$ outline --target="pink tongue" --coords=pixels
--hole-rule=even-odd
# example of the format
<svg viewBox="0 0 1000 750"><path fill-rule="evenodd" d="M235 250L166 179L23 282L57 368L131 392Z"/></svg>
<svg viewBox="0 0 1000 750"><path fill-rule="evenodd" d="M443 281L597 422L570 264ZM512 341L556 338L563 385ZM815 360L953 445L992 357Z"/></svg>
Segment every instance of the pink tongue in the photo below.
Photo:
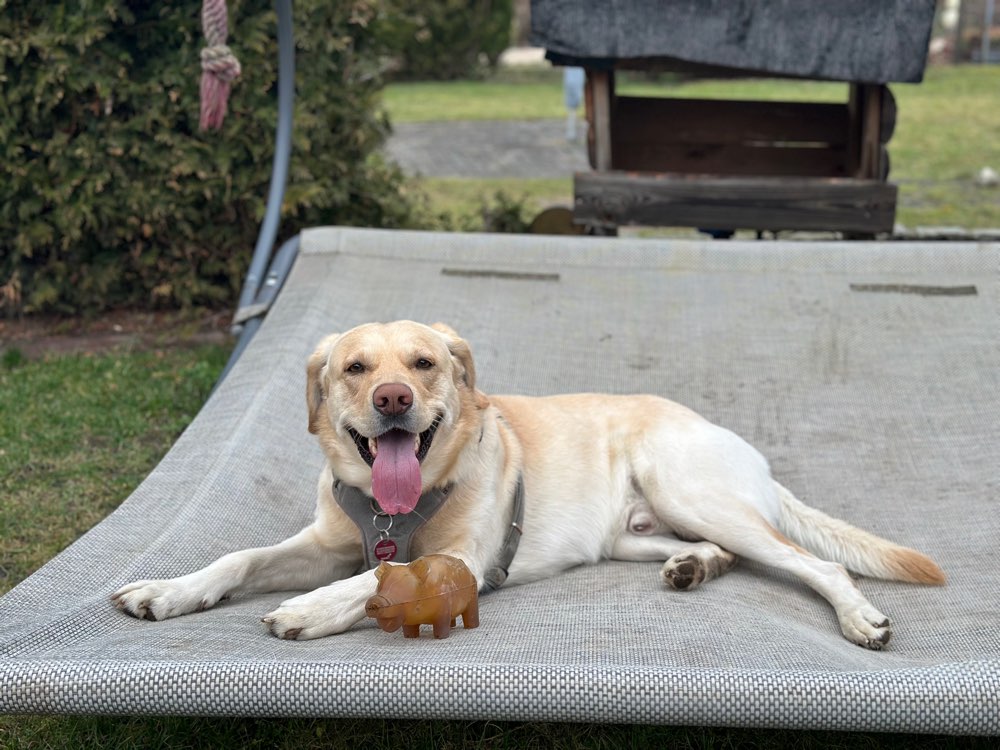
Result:
<svg viewBox="0 0 1000 750"><path fill-rule="evenodd" d="M416 506L421 494L421 477L419 463L415 454L415 439L412 433L393 429L378 438L377 452L372 469L372 491L382 510L391 515L411 512Z"/></svg>

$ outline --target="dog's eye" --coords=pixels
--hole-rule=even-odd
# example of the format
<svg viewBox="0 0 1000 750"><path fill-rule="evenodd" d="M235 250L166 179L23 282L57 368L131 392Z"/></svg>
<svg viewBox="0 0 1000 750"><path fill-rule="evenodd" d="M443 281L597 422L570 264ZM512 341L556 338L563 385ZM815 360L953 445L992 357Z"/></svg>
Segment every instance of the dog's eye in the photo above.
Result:
<svg viewBox="0 0 1000 750"><path fill-rule="evenodd" d="M430 369L434 366L433 362L425 358L421 358L416 361L415 366L419 369L425 370Z"/></svg>
<svg viewBox="0 0 1000 750"><path fill-rule="evenodd" d="M345 372L353 374L359 374L365 372L365 367L362 363L358 362L354 362L348 366L345 370Z"/></svg>

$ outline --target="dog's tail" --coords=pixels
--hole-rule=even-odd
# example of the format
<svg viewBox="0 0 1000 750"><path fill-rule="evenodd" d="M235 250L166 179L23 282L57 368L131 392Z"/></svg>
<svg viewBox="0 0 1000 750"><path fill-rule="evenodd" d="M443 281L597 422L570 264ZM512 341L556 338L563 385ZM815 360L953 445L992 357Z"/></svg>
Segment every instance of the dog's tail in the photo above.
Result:
<svg viewBox="0 0 1000 750"><path fill-rule="evenodd" d="M935 562L925 555L915 550L898 545L825 514L802 503L787 489L775 482L781 504L781 531L794 541L821 557L838 562L851 570L864 575L885 579L936 585L945 584L945 574Z"/></svg>

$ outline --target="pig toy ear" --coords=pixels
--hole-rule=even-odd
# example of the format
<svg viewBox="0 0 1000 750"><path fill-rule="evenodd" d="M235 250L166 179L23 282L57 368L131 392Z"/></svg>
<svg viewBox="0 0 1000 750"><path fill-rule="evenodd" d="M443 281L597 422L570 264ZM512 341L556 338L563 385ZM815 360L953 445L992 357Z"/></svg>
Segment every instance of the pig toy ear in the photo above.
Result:
<svg viewBox="0 0 1000 750"><path fill-rule="evenodd" d="M387 563L383 561L374 571L376 578L380 583L391 570L391 566Z"/></svg>
<svg viewBox="0 0 1000 750"><path fill-rule="evenodd" d="M429 563L422 557L411 563L408 567L416 578L421 582L425 581L429 573Z"/></svg>

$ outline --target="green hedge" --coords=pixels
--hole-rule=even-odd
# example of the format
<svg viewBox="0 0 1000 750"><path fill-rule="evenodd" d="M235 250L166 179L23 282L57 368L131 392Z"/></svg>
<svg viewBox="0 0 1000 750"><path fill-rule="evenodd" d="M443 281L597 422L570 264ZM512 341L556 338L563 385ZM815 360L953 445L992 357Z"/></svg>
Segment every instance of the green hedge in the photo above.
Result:
<svg viewBox="0 0 1000 750"><path fill-rule="evenodd" d="M451 80L475 77L495 67L500 54L510 44L513 18L512 0L386 0L386 12L380 18L376 32L391 56L394 78L402 80Z"/></svg>
<svg viewBox="0 0 1000 750"><path fill-rule="evenodd" d="M93 312L117 306L164 307L232 304L240 286L264 209L271 167L276 116L276 20L270 0L230 1L230 42L244 69L235 85L222 131L199 133L200 0L165 3L8 0L0 4L0 291L7 305L24 312ZM400 175L375 156L388 130L377 109L383 53L374 35L375 20L384 12L383 0L296 0L297 94L292 170L283 212L283 235L317 224L396 226L408 223L410 207L400 190Z"/></svg>

